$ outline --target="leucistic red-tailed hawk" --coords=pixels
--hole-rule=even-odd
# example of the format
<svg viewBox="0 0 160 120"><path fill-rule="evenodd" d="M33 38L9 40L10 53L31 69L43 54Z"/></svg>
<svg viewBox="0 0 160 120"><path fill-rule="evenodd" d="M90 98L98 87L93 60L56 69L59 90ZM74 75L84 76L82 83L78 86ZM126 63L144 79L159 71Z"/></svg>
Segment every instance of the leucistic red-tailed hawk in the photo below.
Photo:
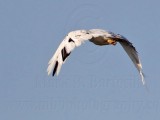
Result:
<svg viewBox="0 0 160 120"><path fill-rule="evenodd" d="M60 71L62 65L66 60L66 59L70 54L74 48L80 46L83 42L88 41L88 40L96 45L102 46L103 45L116 45L118 41L119 42L126 52L134 64L138 71L141 77L143 85L144 83L145 85L144 76L142 70L142 65L138 56L138 54L135 48L132 44L132 43L128 41L125 37L119 34L116 34L112 32L103 30L101 29L93 29L89 30L79 30L73 31L69 33L68 34L61 43L53 56L50 60L48 64L48 70L47 68L48 76L51 72L54 77L55 73L58 75Z"/></svg>

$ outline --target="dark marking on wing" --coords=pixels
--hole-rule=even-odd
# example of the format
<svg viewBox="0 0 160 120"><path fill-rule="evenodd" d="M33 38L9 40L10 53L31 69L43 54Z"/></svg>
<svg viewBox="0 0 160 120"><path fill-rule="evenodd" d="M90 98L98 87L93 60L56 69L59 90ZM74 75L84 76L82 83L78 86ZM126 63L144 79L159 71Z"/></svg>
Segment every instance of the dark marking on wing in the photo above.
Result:
<svg viewBox="0 0 160 120"><path fill-rule="evenodd" d="M71 52L69 53L67 53L65 46L61 51L63 61L69 56Z"/></svg>
<svg viewBox="0 0 160 120"><path fill-rule="evenodd" d="M55 64L52 76L54 76L57 70L58 66L58 61L56 61L56 64Z"/></svg>
<svg viewBox="0 0 160 120"><path fill-rule="evenodd" d="M132 57L134 57L135 62L138 64L140 63L139 59L138 60L136 56L139 56L135 54L138 54L137 50L136 49L131 42L129 42L127 39L120 39L118 41L126 46L130 47L131 49L130 49L131 50L130 52L130 54L132 54ZM133 50L134 52L131 52ZM136 52L134 53L134 52ZM128 54L128 53L127 53Z"/></svg>
<svg viewBox="0 0 160 120"><path fill-rule="evenodd" d="M75 42L70 38L68 42Z"/></svg>
<svg viewBox="0 0 160 120"><path fill-rule="evenodd" d="M138 53L136 49L131 42L130 42L126 39L117 39L117 41L122 43L126 45L127 46L131 46L129 47L133 48L133 50L137 53Z"/></svg>

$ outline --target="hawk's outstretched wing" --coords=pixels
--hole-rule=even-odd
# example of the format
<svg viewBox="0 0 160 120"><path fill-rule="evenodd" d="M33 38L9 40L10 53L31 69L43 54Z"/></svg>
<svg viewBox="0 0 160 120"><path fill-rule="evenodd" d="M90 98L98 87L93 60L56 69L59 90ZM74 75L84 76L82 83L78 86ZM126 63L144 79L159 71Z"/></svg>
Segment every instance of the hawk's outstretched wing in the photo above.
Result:
<svg viewBox="0 0 160 120"><path fill-rule="evenodd" d="M124 49L132 61L139 72L141 76L142 82L144 84L145 84L144 77L144 75L142 71L142 65L139 58L138 53L136 49L131 42L129 42L126 38L121 35L117 35L118 40L117 40L121 45Z"/></svg>
<svg viewBox="0 0 160 120"><path fill-rule="evenodd" d="M90 34L85 30L79 30L71 32L70 32L64 39L59 46L57 50L53 56L50 60L48 64L49 64L47 71L48 71L48 75L53 71L52 75L54 76L56 72L57 76L58 75L62 65L65 61L66 59L70 54L72 50L76 47L80 46L83 42L92 38L92 35Z"/></svg>

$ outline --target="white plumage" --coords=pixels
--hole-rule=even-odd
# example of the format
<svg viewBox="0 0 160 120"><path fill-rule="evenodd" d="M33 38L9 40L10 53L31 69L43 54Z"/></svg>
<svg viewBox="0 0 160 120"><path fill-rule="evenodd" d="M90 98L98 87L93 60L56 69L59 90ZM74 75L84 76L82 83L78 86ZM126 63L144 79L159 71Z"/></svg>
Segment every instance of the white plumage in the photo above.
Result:
<svg viewBox="0 0 160 120"><path fill-rule="evenodd" d="M127 39L121 35L111 32L100 29L93 29L89 30L78 30L70 32L64 39L59 46L52 58L50 59L47 71L48 72L48 76L52 72L53 77L55 74L56 73L58 75L60 71L62 65L66 60L66 59L74 48L79 46L84 42L88 40L91 42L95 43L94 44L102 46L103 45L116 45L117 42L119 42L127 53L128 55L131 59L137 69L138 70L142 80L142 83L145 84L144 77L142 70L142 66L136 50L132 43L127 40L129 39Z"/></svg>

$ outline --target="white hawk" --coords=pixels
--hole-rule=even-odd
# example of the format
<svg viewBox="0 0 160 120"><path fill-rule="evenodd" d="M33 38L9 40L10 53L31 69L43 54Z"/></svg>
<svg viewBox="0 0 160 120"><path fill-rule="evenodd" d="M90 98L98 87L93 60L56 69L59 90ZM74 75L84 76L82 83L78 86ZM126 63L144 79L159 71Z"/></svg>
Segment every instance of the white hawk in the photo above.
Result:
<svg viewBox="0 0 160 120"><path fill-rule="evenodd" d="M142 71L142 65L138 56L138 54L135 48L132 44L132 43L128 41L125 37L119 34L116 34L112 32L103 30L101 29L93 29L89 30L79 30L73 31L69 33L68 34L61 43L53 56L50 60L48 64L48 70L47 68L48 75L52 72L53 77L55 74L56 73L58 75L60 71L62 65L66 60L66 59L74 48L79 46L84 42L88 40L93 43L100 46L105 45L116 45L117 42L119 42L124 49L125 50L132 61L137 69L141 77L143 85L144 83L145 85L144 76L144 75Z"/></svg>

